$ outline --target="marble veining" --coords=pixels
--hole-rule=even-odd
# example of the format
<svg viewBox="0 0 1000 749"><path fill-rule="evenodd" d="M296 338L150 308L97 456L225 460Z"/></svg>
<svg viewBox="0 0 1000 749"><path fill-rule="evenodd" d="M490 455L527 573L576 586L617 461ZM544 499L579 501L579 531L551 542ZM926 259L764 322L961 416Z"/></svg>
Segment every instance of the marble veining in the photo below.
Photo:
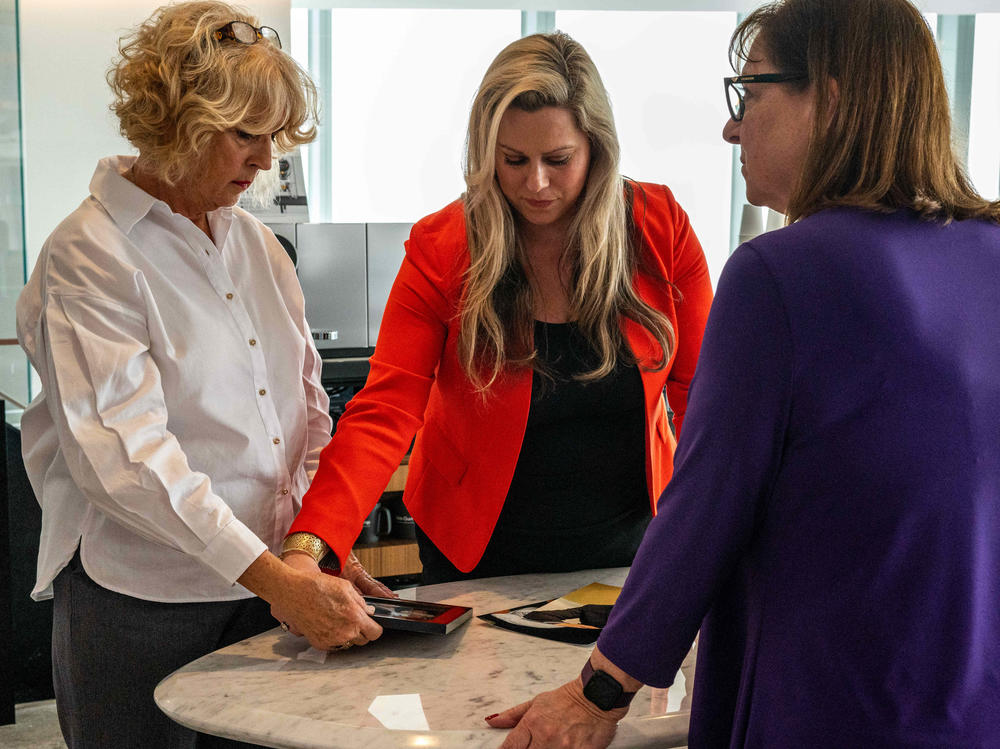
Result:
<svg viewBox="0 0 1000 749"><path fill-rule="evenodd" d="M592 646L559 643L501 629L475 618L449 635L440 636L388 631L378 640L365 647L330 653L323 663L297 657L309 648L306 640L275 629L200 658L164 679L156 689L155 698L162 711L179 723L201 731L273 747L316 749L420 747L498 747L506 732L489 728L482 718L527 700L538 692L558 686L577 674ZM555 597L592 582L622 585L627 568L555 574L528 575L457 582L408 590L406 597L472 606L476 615ZM612 747L665 747L685 744L695 651L691 651L671 689L642 689L626 719L621 722ZM386 729L369 710L377 697L417 694L429 730Z"/></svg>

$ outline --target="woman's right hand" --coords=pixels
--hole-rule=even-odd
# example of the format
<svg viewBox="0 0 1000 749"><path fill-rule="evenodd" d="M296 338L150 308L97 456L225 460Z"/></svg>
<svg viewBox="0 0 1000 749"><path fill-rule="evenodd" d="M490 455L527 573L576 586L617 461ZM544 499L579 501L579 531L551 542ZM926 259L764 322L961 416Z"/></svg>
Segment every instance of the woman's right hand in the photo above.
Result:
<svg viewBox="0 0 1000 749"><path fill-rule="evenodd" d="M271 604L272 613L278 621L286 623L291 632L305 636L313 647L320 650L329 650L351 645L363 645L378 638L383 630L369 615L373 611L350 581L321 572L317 564L307 554L289 553L284 562L266 551L240 577L239 582Z"/></svg>
<svg viewBox="0 0 1000 749"><path fill-rule="evenodd" d="M353 584L343 579L317 571L313 572L299 572L299 584L291 587L286 595L272 602L272 614L281 621L285 621L293 633L305 636L312 646L320 650L328 650L349 645L364 645L380 636L383 629L368 615L374 612L374 607L368 606Z"/></svg>

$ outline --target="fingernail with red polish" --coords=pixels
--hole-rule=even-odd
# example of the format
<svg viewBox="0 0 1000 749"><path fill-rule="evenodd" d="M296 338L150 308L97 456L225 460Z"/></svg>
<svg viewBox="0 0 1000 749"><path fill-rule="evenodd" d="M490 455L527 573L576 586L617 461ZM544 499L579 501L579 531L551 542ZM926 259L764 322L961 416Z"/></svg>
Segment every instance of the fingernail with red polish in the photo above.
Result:
<svg viewBox="0 0 1000 749"><path fill-rule="evenodd" d="M484 719L488 721L498 716L499 714L500 713L496 713L488 716Z"/></svg>

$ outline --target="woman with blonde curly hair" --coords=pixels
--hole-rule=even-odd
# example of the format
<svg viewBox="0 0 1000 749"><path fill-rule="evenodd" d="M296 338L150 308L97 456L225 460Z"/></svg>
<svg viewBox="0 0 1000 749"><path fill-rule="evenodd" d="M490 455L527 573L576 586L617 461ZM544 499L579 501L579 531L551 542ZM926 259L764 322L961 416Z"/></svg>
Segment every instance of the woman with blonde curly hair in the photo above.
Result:
<svg viewBox="0 0 1000 749"><path fill-rule="evenodd" d="M665 186L628 181L619 174L619 147L608 97L595 66L582 46L563 33L526 36L503 49L488 69L472 106L467 143L465 196L415 225L385 311L367 386L349 402L287 542L317 544L317 556L329 547L342 560L371 508L416 434L404 500L416 522L425 584L467 577L629 565L651 515L654 501L670 478L674 443L662 391L666 388L676 427L681 427L711 295L705 258L685 214ZM290 562L314 569L314 560L299 554Z"/></svg>
<svg viewBox="0 0 1000 749"><path fill-rule="evenodd" d="M303 299L292 264L268 228L233 204L272 163L274 149L288 149L313 139L316 97L312 82L285 52L275 32L240 10L218 2L192 2L163 7L121 43L120 59L108 75L122 132L139 154L102 159L90 185L91 195L49 237L17 306L18 335L44 386L21 421L26 467L44 516L35 598L54 596L53 658L57 711L69 747L195 746L199 736L167 719L153 704L153 688L168 673L211 650L274 626L267 604L296 610L296 626L318 647L376 638L382 630L369 618L360 592L388 593L347 558L344 577L302 574L274 557L331 433L327 398L319 380L320 361L304 317Z"/></svg>

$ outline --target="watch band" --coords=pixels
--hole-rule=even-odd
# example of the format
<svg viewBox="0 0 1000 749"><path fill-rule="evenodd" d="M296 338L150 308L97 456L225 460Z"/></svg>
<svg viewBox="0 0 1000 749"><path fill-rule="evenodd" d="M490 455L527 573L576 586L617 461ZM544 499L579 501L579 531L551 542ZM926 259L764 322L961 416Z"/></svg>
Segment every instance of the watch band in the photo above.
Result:
<svg viewBox="0 0 1000 749"><path fill-rule="evenodd" d="M296 532L287 536L283 542L281 555L282 559L286 553L293 550L305 552L315 560L317 564L322 561L329 551L329 547L322 539L315 535L307 532Z"/></svg>
<svg viewBox="0 0 1000 749"><path fill-rule="evenodd" d="M626 707L630 704L636 693L635 691L627 692L613 676L601 670L595 670L588 659L581 672L580 677L583 684L583 692L585 697L603 711Z"/></svg>

